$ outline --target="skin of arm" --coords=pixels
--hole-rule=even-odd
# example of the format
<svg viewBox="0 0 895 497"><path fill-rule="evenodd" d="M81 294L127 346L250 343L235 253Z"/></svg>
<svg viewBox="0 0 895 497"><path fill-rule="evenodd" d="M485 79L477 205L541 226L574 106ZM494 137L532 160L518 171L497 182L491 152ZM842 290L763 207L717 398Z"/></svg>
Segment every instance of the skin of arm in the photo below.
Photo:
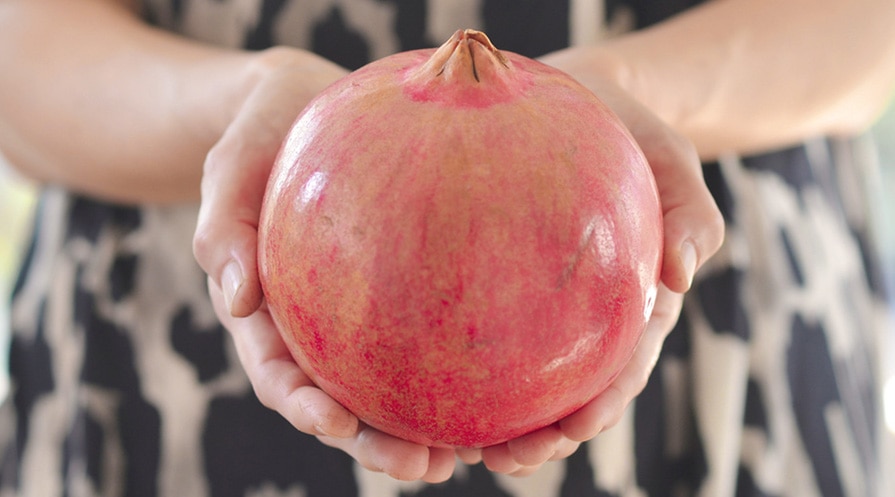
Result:
<svg viewBox="0 0 895 497"><path fill-rule="evenodd" d="M598 88L608 76L695 144L702 158L711 159L725 152L750 153L790 144L815 136L858 133L870 126L886 106L895 87L895 38L891 32L895 21L895 2L882 0L714 0L656 25L591 47L578 47L550 54L542 60L566 71L593 88Z"/></svg>
<svg viewBox="0 0 895 497"><path fill-rule="evenodd" d="M0 3L0 139L0 148L15 166L37 181L59 182L80 191L113 200L127 202L196 200L202 161L259 79L285 59L316 72L317 81L308 83L305 101L335 77L336 70L313 68L329 64L307 52L278 48L254 54L207 46L158 31L140 23L126 1L7 0ZM724 151L747 152L771 148L816 135L859 131L871 124L889 98L895 77L895 38L889 34L895 19L895 3L887 0L716 0L645 30L591 47L579 47L551 54L543 60L566 71L595 89L610 77L693 142L703 158L713 158Z"/></svg>
<svg viewBox="0 0 895 497"><path fill-rule="evenodd" d="M126 1L7 0L0 3L0 125L0 149L15 167L38 182L61 183L72 189L104 199L127 203L197 201L204 158L259 83L276 71L307 72L294 89L298 110L325 85L345 73L339 67L309 53L282 47L256 53L228 50L201 44L152 28L139 21ZM279 131L279 122L265 126ZM293 119L296 112L281 119Z"/></svg>

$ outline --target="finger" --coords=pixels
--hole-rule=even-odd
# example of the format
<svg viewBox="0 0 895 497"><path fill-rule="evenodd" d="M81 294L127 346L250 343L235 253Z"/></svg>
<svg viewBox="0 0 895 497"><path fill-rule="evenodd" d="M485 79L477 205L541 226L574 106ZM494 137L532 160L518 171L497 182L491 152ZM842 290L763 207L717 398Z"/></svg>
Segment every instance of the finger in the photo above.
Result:
<svg viewBox="0 0 895 497"><path fill-rule="evenodd" d="M688 290L697 269L719 249L724 235L724 222L719 210L704 181L701 162L695 147L691 142L668 126L646 107L616 89L605 92L613 109L623 121L645 156L656 181L664 219L664 259L661 279L671 290L682 293Z"/></svg>
<svg viewBox="0 0 895 497"><path fill-rule="evenodd" d="M699 174L699 179L691 178L693 182L691 190L694 192L688 201L675 202L675 196L684 195L682 191L663 198L664 214L664 243L663 264L661 279L671 290L682 293L689 290L696 272L719 248L724 237L724 223L719 210L707 190ZM681 184L673 187L685 189Z"/></svg>
<svg viewBox="0 0 895 497"><path fill-rule="evenodd" d="M533 466L525 466L516 471L510 473L508 475L516 478L520 478L530 476L538 471L542 466L541 464Z"/></svg>
<svg viewBox="0 0 895 497"><path fill-rule="evenodd" d="M508 475L516 477L524 477L529 476L540 470L547 461L558 461L566 458L575 453L581 444L563 437L561 441L556 446L556 450L552 456L546 461L534 465L524 466Z"/></svg>
<svg viewBox="0 0 895 497"><path fill-rule="evenodd" d="M522 469L522 465L515 461L506 443L496 445L487 447L482 450L482 460L486 467L491 471L498 473L510 474Z"/></svg>
<svg viewBox="0 0 895 497"><path fill-rule="evenodd" d="M429 448L429 458L428 469L422 480L428 483L439 483L448 480L452 475L456 466L456 456L454 450L445 448L434 448Z"/></svg>
<svg viewBox="0 0 895 497"><path fill-rule="evenodd" d="M683 296L672 291L660 283L656 304L652 316L632 357L613 382L593 400L574 413L559 422L559 426L564 436L574 441L582 442L593 438L602 431L613 426L620 420L629 404L645 387L659 356L665 339L677 320Z"/></svg>
<svg viewBox="0 0 895 497"><path fill-rule="evenodd" d="M556 445L557 449L549 459L532 465L524 465L511 472L505 473L513 477L524 477L532 475L542 468L545 463L549 461L556 461L564 459L573 454L579 447L580 443L564 438Z"/></svg>
<svg viewBox="0 0 895 497"><path fill-rule="evenodd" d="M199 264L222 290L228 314L239 317L248 316L260 306L262 299L261 285L257 273L257 228L266 183L279 143L261 141L248 144L241 139L245 125L236 121L209 153L206 159L201 186L202 201L193 242L194 255Z"/></svg>
<svg viewBox="0 0 895 497"><path fill-rule="evenodd" d="M474 465L480 463L482 460L482 449L462 448L457 448L455 451L460 460L465 464L470 465Z"/></svg>
<svg viewBox="0 0 895 497"><path fill-rule="evenodd" d="M529 466L540 465L549 459L556 451L557 445L563 437L561 432L557 425L551 425L511 440L507 442L508 449L515 462L523 466Z"/></svg>
<svg viewBox="0 0 895 497"><path fill-rule="evenodd" d="M701 162L692 144L657 121L654 128L646 132L646 136L639 140L655 177L663 210L664 244L662 280L671 290L682 293L688 290L699 267L718 250L724 238L724 220L704 180Z"/></svg>
<svg viewBox="0 0 895 497"><path fill-rule="evenodd" d="M260 402L267 407L278 412L300 431L315 435L324 434L336 437L353 437L358 429L358 419L340 404L314 385L310 379L296 364L267 313L257 312L246 318L233 318L223 313L223 297L219 288L209 281L209 292L216 310L233 337L238 356Z"/></svg>
<svg viewBox="0 0 895 497"><path fill-rule="evenodd" d="M580 442L569 439L566 437L562 437L561 441L556 445L556 450L549 460L554 461L565 459L575 453L582 443Z"/></svg>
<svg viewBox="0 0 895 497"><path fill-rule="evenodd" d="M362 466L368 470L384 473L398 480L409 481L419 480L428 474L429 466L429 448L388 435L372 428L363 426L355 438L318 437L323 443L342 450L350 455Z"/></svg>

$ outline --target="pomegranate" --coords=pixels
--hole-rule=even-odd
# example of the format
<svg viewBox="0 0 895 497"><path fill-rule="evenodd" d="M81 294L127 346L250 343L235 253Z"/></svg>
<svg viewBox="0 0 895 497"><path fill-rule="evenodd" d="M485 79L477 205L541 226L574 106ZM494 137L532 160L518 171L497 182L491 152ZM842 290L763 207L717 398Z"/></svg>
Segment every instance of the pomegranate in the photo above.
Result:
<svg viewBox="0 0 895 497"><path fill-rule="evenodd" d="M299 116L281 150L268 185L259 228L259 271L271 314L295 360L317 385L371 426L404 439L433 446L481 447L499 443L553 423L578 409L602 391L628 361L648 320L656 294L662 248L662 219L656 187L646 161L624 126L602 102L564 73L517 54L498 51L481 31L459 31L439 49L403 52L369 64L324 90Z"/></svg>

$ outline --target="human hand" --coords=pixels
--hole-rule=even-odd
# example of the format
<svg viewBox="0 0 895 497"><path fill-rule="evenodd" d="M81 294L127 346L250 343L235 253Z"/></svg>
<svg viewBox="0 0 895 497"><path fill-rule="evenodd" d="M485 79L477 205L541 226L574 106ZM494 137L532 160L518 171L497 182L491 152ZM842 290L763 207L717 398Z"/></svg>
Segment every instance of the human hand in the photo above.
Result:
<svg viewBox="0 0 895 497"><path fill-rule="evenodd" d="M615 423L633 397L642 390L665 338L677 318L682 298L676 292L686 291L695 269L717 249L723 231L717 211L703 184L699 164L691 146L618 88L607 84L599 93L620 114L642 147L657 177L665 215L666 247L663 283L650 324L632 361L606 392L582 409L558 423L506 443L480 450L432 449L395 438L363 425L343 407L315 386L290 357L264 306L255 266L258 214L269 168L292 119L262 129L269 131L264 141L246 141L245 129L263 117L265 113L252 114L254 108L265 109L269 106L248 106L249 115L240 121L239 116L209 156L203 186L203 203L196 235L196 257L210 275L209 287L219 316L234 337L241 360L261 401L282 415L301 431L318 436L323 442L346 451L368 469L384 472L398 479L440 481L453 474L455 454L468 464L483 460L491 470L519 475L530 473L546 460L567 457L584 441ZM686 239L693 248L690 256L681 248ZM260 92L261 103L276 103ZM695 221L697 230L692 230L688 223Z"/></svg>
<svg viewBox="0 0 895 497"><path fill-rule="evenodd" d="M327 85L346 74L345 70L308 53L279 47L262 54L256 64L256 74L247 98L207 158L202 179L202 201L194 241L195 258L209 276L209 291L217 316L233 338L240 360L260 401L280 414L300 431L316 436L324 443L342 449L369 469L386 473L397 479L435 482L447 479L453 472L455 461L454 451L447 449L432 449L386 435L359 422L355 416L313 384L291 357L264 304L256 263L257 229L263 196L272 165L289 128L308 101Z"/></svg>
<svg viewBox="0 0 895 497"><path fill-rule="evenodd" d="M664 249L661 279L655 306L642 338L630 361L609 387L592 401L574 413L554 424L505 443L475 451L460 451L465 462L483 461L491 471L521 476L532 473L547 461L565 458L576 451L581 442L591 439L620 420L630 402L643 390L658 359L664 340L677 321L683 301L683 293L689 290L695 271L718 250L723 239L724 229L723 219L703 180L700 160L692 144L665 124L623 88L626 74L620 62L598 49L568 49L548 55L542 61L568 73L593 91L620 117L642 149L656 179L664 217Z"/></svg>

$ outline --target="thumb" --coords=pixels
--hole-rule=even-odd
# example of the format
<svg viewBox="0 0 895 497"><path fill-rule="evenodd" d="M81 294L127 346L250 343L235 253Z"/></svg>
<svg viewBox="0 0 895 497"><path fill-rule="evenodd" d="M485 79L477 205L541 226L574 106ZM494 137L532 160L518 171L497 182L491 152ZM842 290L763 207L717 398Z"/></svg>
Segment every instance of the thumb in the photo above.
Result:
<svg viewBox="0 0 895 497"><path fill-rule="evenodd" d="M658 117L639 103L629 98L619 98L610 100L642 151L648 162L656 182L663 214L664 236L663 266L661 276L662 281L672 292L683 293L690 289L696 270L719 249L723 241L725 228L724 220L704 180L701 161L693 144L666 124Z"/></svg>
<svg viewBox="0 0 895 497"><path fill-rule="evenodd" d="M246 317L259 308L263 297L257 266L257 231L263 197L271 167L279 147L279 142L266 143L253 141L251 146L239 138L239 124L235 122L209 153L206 159L201 186L202 199L193 244L193 249L196 260L222 292L227 310L233 317Z"/></svg>
<svg viewBox="0 0 895 497"><path fill-rule="evenodd" d="M682 293L690 289L695 271L717 251L723 242L725 227L723 218L704 180L701 163L694 147L685 139L663 126L661 139L644 140L644 152L651 166L656 182L662 207L664 224L664 258L661 280L671 291Z"/></svg>

